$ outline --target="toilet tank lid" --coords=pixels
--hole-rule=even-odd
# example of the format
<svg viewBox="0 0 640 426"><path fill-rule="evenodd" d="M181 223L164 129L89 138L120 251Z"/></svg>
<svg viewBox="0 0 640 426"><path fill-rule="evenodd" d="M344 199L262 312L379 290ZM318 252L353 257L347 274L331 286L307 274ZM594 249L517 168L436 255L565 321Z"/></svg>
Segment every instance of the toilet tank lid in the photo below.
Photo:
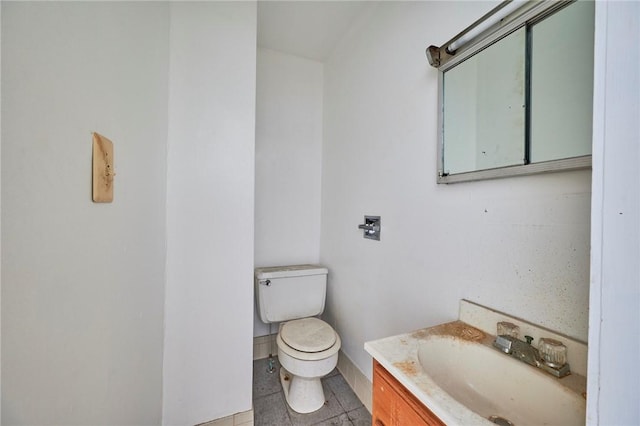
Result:
<svg viewBox="0 0 640 426"><path fill-rule="evenodd" d="M266 279L288 277L292 277L316 275L324 275L328 274L328 269L320 265L308 264L302 265L279 266L273 267L263 267L255 269L255 277L259 279Z"/></svg>

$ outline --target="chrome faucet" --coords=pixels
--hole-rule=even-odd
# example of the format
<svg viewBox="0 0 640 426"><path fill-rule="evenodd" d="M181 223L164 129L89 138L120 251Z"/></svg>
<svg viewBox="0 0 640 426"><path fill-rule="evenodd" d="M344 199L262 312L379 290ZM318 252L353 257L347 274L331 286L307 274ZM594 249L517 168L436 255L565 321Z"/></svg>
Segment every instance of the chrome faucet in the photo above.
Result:
<svg viewBox="0 0 640 426"><path fill-rule="evenodd" d="M502 352L510 356L535 367L543 370L559 378L569 375L570 371L569 365L566 361L566 348L561 342L551 339L540 339L540 346L545 345L542 356L538 349L532 345L533 337L529 336L525 336L526 342L519 339L511 335L498 335L494 341L493 346ZM559 358L562 362L557 362ZM560 357L557 353L561 353Z"/></svg>

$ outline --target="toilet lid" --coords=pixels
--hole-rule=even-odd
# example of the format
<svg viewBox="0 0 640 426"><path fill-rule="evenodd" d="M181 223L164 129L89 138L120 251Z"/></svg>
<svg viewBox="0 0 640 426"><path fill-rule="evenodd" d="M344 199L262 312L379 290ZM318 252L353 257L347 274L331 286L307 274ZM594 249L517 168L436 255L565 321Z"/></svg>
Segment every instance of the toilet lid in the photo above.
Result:
<svg viewBox="0 0 640 426"><path fill-rule="evenodd" d="M288 322L283 325L279 335L286 344L295 349L302 352L318 352L326 350L335 344L336 340L336 333L330 325L319 319L311 317Z"/></svg>

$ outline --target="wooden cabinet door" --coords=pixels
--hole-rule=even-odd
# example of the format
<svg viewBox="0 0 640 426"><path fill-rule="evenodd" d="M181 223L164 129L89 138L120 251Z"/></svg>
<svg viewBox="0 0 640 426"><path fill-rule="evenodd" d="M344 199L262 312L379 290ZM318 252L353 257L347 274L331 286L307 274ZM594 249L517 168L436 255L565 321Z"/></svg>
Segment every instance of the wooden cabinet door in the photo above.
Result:
<svg viewBox="0 0 640 426"><path fill-rule="evenodd" d="M372 420L373 426L444 426L445 424L426 407L388 372L378 363L374 359L373 390L373 407Z"/></svg>
<svg viewBox="0 0 640 426"><path fill-rule="evenodd" d="M393 388L383 376L379 370L383 368L378 363L374 361L373 388L373 401L372 424L374 426L392 426L396 423L393 420L393 415L397 402L398 395Z"/></svg>

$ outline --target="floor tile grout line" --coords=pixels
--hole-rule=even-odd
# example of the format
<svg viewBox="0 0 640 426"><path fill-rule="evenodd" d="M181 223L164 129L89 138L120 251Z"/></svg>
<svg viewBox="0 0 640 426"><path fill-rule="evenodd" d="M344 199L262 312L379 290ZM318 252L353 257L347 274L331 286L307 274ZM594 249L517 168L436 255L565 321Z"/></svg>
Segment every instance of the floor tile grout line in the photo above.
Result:
<svg viewBox="0 0 640 426"><path fill-rule="evenodd" d="M309 417L307 422L304 417L295 416L288 406L279 379L276 384L274 379L269 377L266 370L263 371L264 363L254 359L254 386L252 398L254 407L263 406L271 399L273 404L267 404L276 411L282 413L282 422L297 426L324 425L334 424L351 425L362 424L362 420L370 422L370 415L367 417L368 412L362 412L364 405L360 403L353 405L353 397L358 398L356 394L351 395L353 389L344 387L342 382L347 382L338 370L333 371L321 379L323 384L326 400L334 402L330 411L325 414L332 414L328 419ZM276 425L256 419L256 426L274 426ZM254 398L257 392L264 392L266 389L267 393L262 393ZM272 411L263 412L265 416ZM280 368L279 362L276 367Z"/></svg>

